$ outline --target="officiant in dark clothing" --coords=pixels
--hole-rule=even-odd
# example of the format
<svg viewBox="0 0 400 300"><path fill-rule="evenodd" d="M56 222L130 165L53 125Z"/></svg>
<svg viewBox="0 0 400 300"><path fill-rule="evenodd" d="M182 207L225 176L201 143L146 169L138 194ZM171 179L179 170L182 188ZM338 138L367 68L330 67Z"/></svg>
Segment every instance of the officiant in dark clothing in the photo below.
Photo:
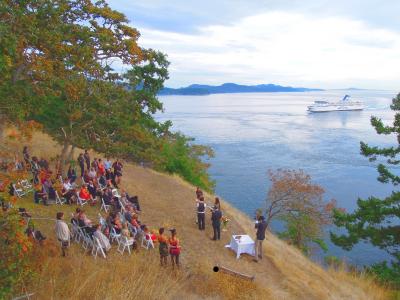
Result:
<svg viewBox="0 0 400 300"><path fill-rule="evenodd" d="M265 233L267 228L267 224L265 220L264 216L258 216L257 221L255 225L256 232L255 251L255 257L254 261L258 263L258 259L262 259L262 244L265 239Z"/></svg>
<svg viewBox="0 0 400 300"><path fill-rule="evenodd" d="M212 212L212 214L211 219L214 233L213 240L220 240L220 225L221 221L222 213L218 207L216 206L214 206Z"/></svg>

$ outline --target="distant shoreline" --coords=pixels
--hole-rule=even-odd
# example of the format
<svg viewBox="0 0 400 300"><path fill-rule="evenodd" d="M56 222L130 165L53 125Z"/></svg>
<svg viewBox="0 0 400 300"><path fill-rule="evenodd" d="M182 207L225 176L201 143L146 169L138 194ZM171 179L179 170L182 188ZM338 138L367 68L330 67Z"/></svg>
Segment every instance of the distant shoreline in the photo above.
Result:
<svg viewBox="0 0 400 300"><path fill-rule="evenodd" d="M217 86L209 85L193 84L186 87L176 88L172 88L166 87L161 90L158 94L160 96L178 95L189 96L205 96L215 94L229 94L252 93L296 93L326 91L349 91L347 92L355 91L353 92L362 91L385 91L380 89L365 89L350 87L352 88L334 89L306 88L302 87L298 87L284 86L273 84L247 85L241 85L233 83L226 83Z"/></svg>

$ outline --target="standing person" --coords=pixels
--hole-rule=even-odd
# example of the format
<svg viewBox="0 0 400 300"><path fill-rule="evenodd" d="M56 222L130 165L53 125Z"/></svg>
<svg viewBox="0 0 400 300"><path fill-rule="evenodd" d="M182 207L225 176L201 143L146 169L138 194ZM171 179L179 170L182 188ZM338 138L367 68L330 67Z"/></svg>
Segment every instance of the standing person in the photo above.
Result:
<svg viewBox="0 0 400 300"><path fill-rule="evenodd" d="M180 249L179 239L176 236L176 229L171 229L170 232L171 232L171 236L168 240L169 246L169 251L171 258L172 266L174 270L175 264L179 269L179 259L181 247Z"/></svg>
<svg viewBox="0 0 400 300"><path fill-rule="evenodd" d="M68 246L69 248L71 234L67 224L63 221L64 214L63 212L59 212L55 215L57 219L55 228L57 239L60 241L61 245L62 255L63 257L67 256L67 252Z"/></svg>
<svg viewBox="0 0 400 300"><path fill-rule="evenodd" d="M158 239L159 245L160 261L160 265L163 266L167 266L168 248L168 243L167 239L164 234L164 228L162 227L163 228L159 228L159 234Z"/></svg>
<svg viewBox="0 0 400 300"><path fill-rule="evenodd" d="M258 263L258 259L262 259L262 243L265 238L265 234L267 226L264 216L258 216L257 219L257 223L256 221L255 228L257 229L256 234L255 253L255 257L254 261Z"/></svg>
<svg viewBox="0 0 400 300"><path fill-rule="evenodd" d="M90 153L89 155L88 150L85 150L85 152L83 156L84 156L84 159L86 163L87 170L91 169L90 168Z"/></svg>
<svg viewBox="0 0 400 300"><path fill-rule="evenodd" d="M104 166L105 170L110 170L112 166L112 162L108 159L110 158L106 158L104 162Z"/></svg>
<svg viewBox="0 0 400 300"><path fill-rule="evenodd" d="M214 235L212 240L220 240L220 225L222 214L222 213L217 206L214 206L212 212L211 220L212 222L213 229Z"/></svg>
<svg viewBox="0 0 400 300"><path fill-rule="evenodd" d="M70 181L70 183L74 183L77 177L76 174L75 168L70 164L67 172L67 177Z"/></svg>
<svg viewBox="0 0 400 300"><path fill-rule="evenodd" d="M222 210L221 209L220 201L218 197L216 197L215 200L214 205L218 207L218 210Z"/></svg>
<svg viewBox="0 0 400 300"><path fill-rule="evenodd" d="M39 179L38 177L40 169L37 158L34 156L32 157L31 166L31 171L33 175L33 182L34 184L38 184L39 183Z"/></svg>
<svg viewBox="0 0 400 300"><path fill-rule="evenodd" d="M122 170L123 166L121 162L117 159L112 166L114 169L115 182L118 186L120 184L122 175Z"/></svg>
<svg viewBox="0 0 400 300"><path fill-rule="evenodd" d="M199 200L202 196L203 198L203 193L201 189L198 187L196 189L196 198Z"/></svg>
<svg viewBox="0 0 400 300"><path fill-rule="evenodd" d="M204 197L201 197L197 202L197 218L199 230L205 230L205 215L206 205L204 201Z"/></svg>
<svg viewBox="0 0 400 300"><path fill-rule="evenodd" d="M98 177L105 175L105 167L101 159L98 159L98 167L97 171L98 173Z"/></svg>
<svg viewBox="0 0 400 300"><path fill-rule="evenodd" d="M80 153L77 160L80 167L81 173L81 177L83 177L84 173L84 169L85 169L84 167L85 163L85 159L83 153Z"/></svg>
<svg viewBox="0 0 400 300"><path fill-rule="evenodd" d="M23 147L23 153L22 151L24 162L25 160L26 167L30 165L30 156L28 151L28 147L26 146Z"/></svg>

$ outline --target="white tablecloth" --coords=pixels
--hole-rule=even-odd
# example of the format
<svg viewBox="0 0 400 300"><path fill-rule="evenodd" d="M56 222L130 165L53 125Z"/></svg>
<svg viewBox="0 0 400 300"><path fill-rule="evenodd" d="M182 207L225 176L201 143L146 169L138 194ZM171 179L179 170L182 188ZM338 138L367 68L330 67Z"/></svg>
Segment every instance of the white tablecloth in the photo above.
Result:
<svg viewBox="0 0 400 300"><path fill-rule="evenodd" d="M245 253L249 254L253 256L255 255L255 243L251 238L249 235L232 235L232 237L229 245L226 245L226 247L230 248L237 253L237 259L239 259L241 253ZM240 236L240 240L236 238Z"/></svg>

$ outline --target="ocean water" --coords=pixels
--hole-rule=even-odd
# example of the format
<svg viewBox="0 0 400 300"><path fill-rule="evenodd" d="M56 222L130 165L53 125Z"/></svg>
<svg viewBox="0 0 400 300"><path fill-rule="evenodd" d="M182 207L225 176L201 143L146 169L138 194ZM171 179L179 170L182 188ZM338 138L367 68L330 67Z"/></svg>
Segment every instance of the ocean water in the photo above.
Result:
<svg viewBox="0 0 400 300"><path fill-rule="evenodd" d="M355 209L357 198L366 198L372 196L382 197L390 194L395 188L389 184L383 184L377 181L376 163L372 163L366 158L360 155L359 145L360 141L378 145L396 145L396 137L377 135L369 123L371 115L377 116L388 122L392 121L394 115L389 106L396 93L389 91L348 91L332 90L332 91L297 93L218 94L206 96L161 96L166 111L156 117L160 120L173 120L173 129L195 138L197 143L211 146L215 152L215 157L211 161L210 175L216 182L216 193L253 218L256 209L265 207L265 199L270 183L267 176L267 170L281 168L302 169L311 175L313 181L323 186L326 192L324 197L328 200L334 198L339 206L351 211ZM346 259L349 263L360 266L369 264L389 258L386 253L367 244L359 244L349 252L330 243L327 235L329 250L326 255L334 255ZM323 99L340 100L346 92L351 94L353 100L363 100L366 106L366 110L349 112L308 113L307 108L313 101ZM271 225L275 232L282 228L278 221ZM315 260L322 260L322 253L315 253Z"/></svg>

